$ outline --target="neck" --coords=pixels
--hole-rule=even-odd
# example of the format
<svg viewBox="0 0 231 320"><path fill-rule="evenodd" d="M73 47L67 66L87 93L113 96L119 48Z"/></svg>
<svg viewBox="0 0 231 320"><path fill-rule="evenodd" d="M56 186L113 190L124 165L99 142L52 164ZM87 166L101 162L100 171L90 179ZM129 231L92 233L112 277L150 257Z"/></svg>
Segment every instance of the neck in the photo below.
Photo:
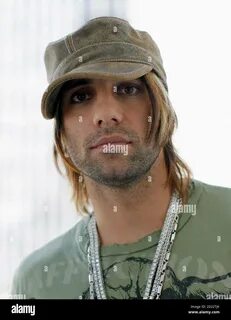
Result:
<svg viewBox="0 0 231 320"><path fill-rule="evenodd" d="M97 183L86 176L85 181L89 197L93 205L100 239L101 245L122 244L134 242L156 230L161 229L164 221L171 198L171 191L170 186L166 184L167 178L167 171L162 151L157 160L149 172L135 185L126 189L111 188Z"/></svg>

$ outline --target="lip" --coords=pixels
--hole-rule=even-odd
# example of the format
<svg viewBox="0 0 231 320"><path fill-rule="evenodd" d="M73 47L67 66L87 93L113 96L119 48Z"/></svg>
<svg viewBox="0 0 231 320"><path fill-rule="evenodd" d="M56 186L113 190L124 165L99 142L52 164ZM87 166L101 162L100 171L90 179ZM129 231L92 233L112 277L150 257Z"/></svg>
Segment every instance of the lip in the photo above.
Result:
<svg viewBox="0 0 231 320"><path fill-rule="evenodd" d="M118 144L121 143L125 144L129 144L132 142L120 136L112 136L110 137L105 137L98 140L95 144L90 147L90 149L94 149L101 146L102 145L110 143L113 144L113 143L116 144L114 143Z"/></svg>

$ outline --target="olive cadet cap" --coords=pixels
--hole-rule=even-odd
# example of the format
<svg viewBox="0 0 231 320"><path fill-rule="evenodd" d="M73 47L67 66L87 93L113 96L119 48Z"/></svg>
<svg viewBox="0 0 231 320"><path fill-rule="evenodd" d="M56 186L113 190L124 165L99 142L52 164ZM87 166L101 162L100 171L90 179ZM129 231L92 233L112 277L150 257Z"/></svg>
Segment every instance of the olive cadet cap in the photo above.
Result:
<svg viewBox="0 0 231 320"><path fill-rule="evenodd" d="M53 119L56 111L58 93L65 82L76 79L100 79L123 80L134 80L152 71L160 78L166 89L167 85L166 74L163 67L163 63L160 52L156 44L147 32L136 30L126 21L122 19L114 17L98 17L87 22L83 27L59 40L49 43L45 52L45 63L49 85L42 98L42 113L45 119Z"/></svg>

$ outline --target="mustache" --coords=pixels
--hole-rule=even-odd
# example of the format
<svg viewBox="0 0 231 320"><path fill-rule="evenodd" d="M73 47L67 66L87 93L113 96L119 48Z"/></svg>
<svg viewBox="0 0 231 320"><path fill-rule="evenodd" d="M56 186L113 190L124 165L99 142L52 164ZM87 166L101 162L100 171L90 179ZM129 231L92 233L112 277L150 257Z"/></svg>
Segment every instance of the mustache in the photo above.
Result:
<svg viewBox="0 0 231 320"><path fill-rule="evenodd" d="M88 148L94 144L101 138L108 135L121 135L127 139L132 141L134 143L138 143L140 142L140 138L139 137L135 132L130 130L129 133L127 129L121 128L116 127L114 128L105 128L101 129L97 132L88 136L86 139L83 146L86 148Z"/></svg>

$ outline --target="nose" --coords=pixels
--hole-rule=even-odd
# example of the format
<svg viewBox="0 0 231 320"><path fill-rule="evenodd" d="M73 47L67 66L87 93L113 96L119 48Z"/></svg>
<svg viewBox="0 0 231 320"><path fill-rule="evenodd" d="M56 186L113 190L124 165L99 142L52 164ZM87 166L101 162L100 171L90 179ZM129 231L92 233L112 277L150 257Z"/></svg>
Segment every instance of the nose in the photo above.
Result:
<svg viewBox="0 0 231 320"><path fill-rule="evenodd" d="M103 94L98 94L97 97L94 110L93 122L96 127L101 128L106 127L117 126L122 122L123 118L123 109L119 101L111 94L105 94L101 93Z"/></svg>

